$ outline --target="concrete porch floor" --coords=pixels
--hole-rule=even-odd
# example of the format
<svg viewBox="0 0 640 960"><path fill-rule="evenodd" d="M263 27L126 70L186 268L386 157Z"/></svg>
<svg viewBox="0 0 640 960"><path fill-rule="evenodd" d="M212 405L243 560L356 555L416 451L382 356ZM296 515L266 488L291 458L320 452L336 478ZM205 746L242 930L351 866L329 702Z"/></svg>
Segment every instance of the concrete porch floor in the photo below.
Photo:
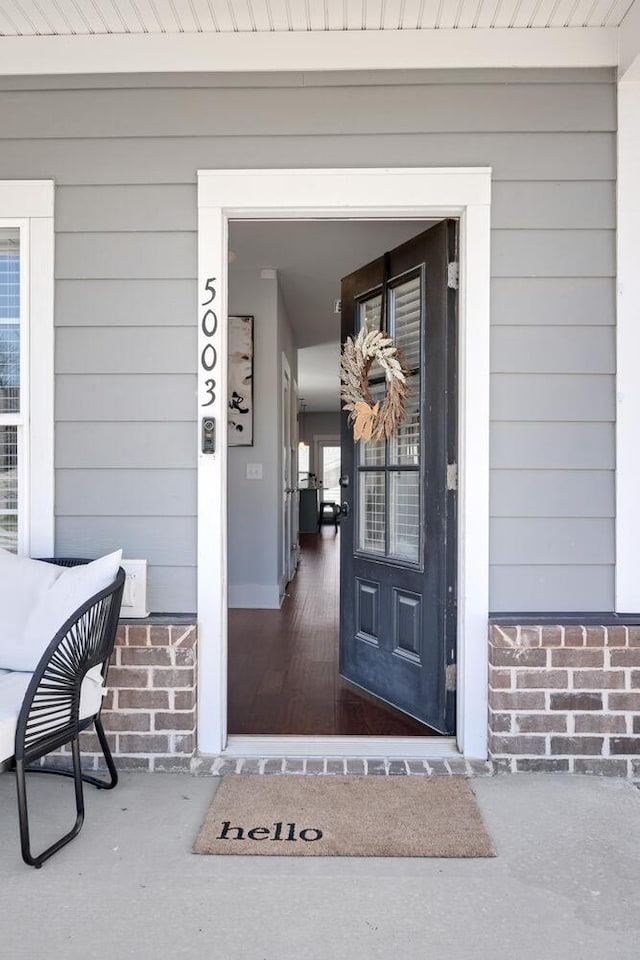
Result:
<svg viewBox="0 0 640 960"><path fill-rule="evenodd" d="M182 775L128 774L112 794L86 787L87 816L81 836L38 871L24 866L19 856L14 776L0 775L0 875L1 881L0 952L6 960L120 958L146 959L215 957L225 960L352 960L358 958L518 960L565 960L573 954L581 960L637 960L640 940L640 791L626 782L554 775L520 775L471 780L499 856L489 860L197 857L189 849L219 780ZM69 824L72 783L55 778L31 777L36 842L56 827Z"/></svg>

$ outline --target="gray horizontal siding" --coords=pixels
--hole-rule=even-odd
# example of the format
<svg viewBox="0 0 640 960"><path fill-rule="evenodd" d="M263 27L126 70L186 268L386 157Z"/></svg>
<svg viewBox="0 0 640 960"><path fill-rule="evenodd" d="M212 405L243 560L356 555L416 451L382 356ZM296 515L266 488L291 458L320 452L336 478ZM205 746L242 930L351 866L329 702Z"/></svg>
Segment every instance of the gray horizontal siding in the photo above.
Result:
<svg viewBox="0 0 640 960"><path fill-rule="evenodd" d="M86 516L63 516L56 519L56 545L58 551L67 556L91 556L122 547L125 557L146 557L152 566L191 566L195 555L196 533L196 518L168 516L152 517L121 516L94 516L88 524Z"/></svg>
<svg viewBox="0 0 640 960"><path fill-rule="evenodd" d="M17 92L0 102L0 125L5 139L24 139L37 132L39 138L123 138L217 136L291 136L401 134L422 133L425 129L435 132L538 131L542 132L609 131L616 129L616 105L607 86L511 84L456 85L444 84L426 96L423 84L404 85L399 93L396 87L343 87L340 93L340 109L336 109L335 89L331 87L227 89L222 97L216 89L128 89L126 109L122 109L123 94L116 90L50 91L46 97L36 98L29 92ZM402 109L398 109L399 95L402 99Z"/></svg>
<svg viewBox="0 0 640 960"><path fill-rule="evenodd" d="M491 348L491 369L493 373L505 373L510 372L526 374L535 373L564 374L611 374L615 372L615 336L613 327L583 326L511 326L502 325L492 331Z"/></svg>
<svg viewBox="0 0 640 960"><path fill-rule="evenodd" d="M540 423L511 421L507 422L494 422L491 426L491 463L494 468L515 469L594 469L613 470L615 465L615 438L614 425L607 423L555 422ZM518 483L515 475L513 483Z"/></svg>
<svg viewBox="0 0 640 960"><path fill-rule="evenodd" d="M491 417L493 421L615 421L615 377L606 375L598 376L575 374L561 374L553 375L543 374L501 373L492 375L491 404Z"/></svg>
<svg viewBox="0 0 640 960"><path fill-rule="evenodd" d="M124 469L106 471L93 469L60 469L56 475L56 512L58 517L73 516L115 516L184 517L188 509L193 509L195 515L196 482L197 478L196 469L154 469L151 483L148 470Z"/></svg>
<svg viewBox="0 0 640 960"><path fill-rule="evenodd" d="M508 325L543 326L566 325L615 325L615 284L610 278L509 277L493 277L491 283L491 314L493 326Z"/></svg>
<svg viewBox="0 0 640 960"><path fill-rule="evenodd" d="M153 471L159 468L170 468L193 469L196 465L197 433L195 422L144 422L133 420L127 423L97 422L58 422L56 426L56 466L62 468L146 469ZM194 512L194 503L185 504L185 512ZM149 483L153 483L153 476L149 474Z"/></svg>
<svg viewBox="0 0 640 960"><path fill-rule="evenodd" d="M492 222L494 229L546 230L557 229L577 230L594 230L615 229L615 184L606 181L562 182L545 181L531 182L511 182L495 182L492 192Z"/></svg>
<svg viewBox="0 0 640 960"><path fill-rule="evenodd" d="M615 514L614 472L603 470L518 470L515 478L511 470L495 469L491 471L491 513L493 517L513 518L517 517L600 518L612 518Z"/></svg>
<svg viewBox="0 0 640 960"><path fill-rule="evenodd" d="M86 328L68 327L58 328L56 335L56 370L60 373L113 373L168 374L193 373L197 346L197 330L194 324L190 327L158 327L151 335L147 327L92 327Z"/></svg>
<svg viewBox="0 0 640 960"><path fill-rule="evenodd" d="M366 136L351 135L235 137L55 139L47 141L45 150L34 129L33 137L22 140L4 140L0 154L0 175L4 178L34 178L51 176L54 169L59 185L194 183L197 169L266 167L369 166L373 161L380 166L411 166L492 165L495 180L533 181L558 180L614 181L616 173L615 135L607 132L538 133L424 133L404 136L381 134ZM400 96L395 109L404 109Z"/></svg>
<svg viewBox="0 0 640 960"><path fill-rule="evenodd" d="M615 231L591 230L494 230L491 243L492 275L496 277L615 277Z"/></svg>
<svg viewBox="0 0 640 960"><path fill-rule="evenodd" d="M169 566L153 566L149 566L149 575L148 606L151 611L178 613L189 612L194 614L197 610L197 592L196 585L197 579L195 566L191 565L183 567Z"/></svg>
<svg viewBox="0 0 640 960"><path fill-rule="evenodd" d="M156 231L144 233L70 233L58 235L56 250L56 278L61 279L129 279L194 279L197 275L197 245L195 232L178 232L164 233Z"/></svg>
<svg viewBox="0 0 640 960"><path fill-rule="evenodd" d="M172 374L162 377L147 373L141 374L59 374L56 379L56 417L58 422L69 421L157 421L187 421L194 418L196 409L197 378L195 374L181 375Z"/></svg>
<svg viewBox="0 0 640 960"><path fill-rule="evenodd" d="M556 518L540 517L499 517L491 520L491 543L490 554L492 564L522 564L522 555L526 555L528 564L559 565L605 565L614 563L614 546L613 527L609 519L564 517L559 524Z"/></svg>
<svg viewBox="0 0 640 960"><path fill-rule="evenodd" d="M223 76L0 78L0 125L0 178L54 177L56 181L56 285L57 363L56 496L59 552L95 554L121 542L127 553L150 558L150 604L153 610L195 610L196 322L196 170L206 168L391 165L490 165L493 171L492 244L492 608L501 610L604 609L612 604L614 366L615 88L610 70L391 72L380 85L379 74Z"/></svg>
<svg viewBox="0 0 640 960"><path fill-rule="evenodd" d="M197 193L195 184L129 185L61 186L58 191L59 214L57 218L57 233L107 231L195 231L197 227ZM605 181L568 182L564 181L505 181L494 183L492 195L492 222L494 229L592 229L615 229L615 184Z"/></svg>
<svg viewBox="0 0 640 960"><path fill-rule="evenodd" d="M193 318L197 308L197 280L156 278L120 279L99 280L74 278L69 280L57 279L55 294L55 317L57 326L91 326L114 327L143 326L151 327L170 326L193 326Z"/></svg>
<svg viewBox="0 0 640 960"><path fill-rule="evenodd" d="M135 231L154 232L197 231L197 189L194 183L190 184L75 186L60 187L57 191L58 214L56 220L56 229L59 235L66 232L115 232ZM591 189L606 187L606 184L590 184Z"/></svg>
<svg viewBox="0 0 640 960"><path fill-rule="evenodd" d="M492 610L496 612L516 611L521 612L560 611L581 613L610 610L614 593L614 568L610 565L558 565L554 564L531 566L519 565L492 565L490 573L490 590Z"/></svg>

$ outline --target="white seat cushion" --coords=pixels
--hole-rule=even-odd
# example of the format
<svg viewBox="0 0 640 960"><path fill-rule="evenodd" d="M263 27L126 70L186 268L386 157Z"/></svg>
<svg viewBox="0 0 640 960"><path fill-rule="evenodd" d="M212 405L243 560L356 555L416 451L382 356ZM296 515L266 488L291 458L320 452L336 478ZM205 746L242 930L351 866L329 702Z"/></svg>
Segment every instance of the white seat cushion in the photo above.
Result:
<svg viewBox="0 0 640 960"><path fill-rule="evenodd" d="M110 586L116 578L123 552L120 550L90 563L67 568L40 562L40 566L53 568L54 576L46 590L38 590L29 615L21 631L0 639L0 667L21 672L33 672L50 642L69 617L91 597ZM23 559L13 557L14 561Z"/></svg>
<svg viewBox="0 0 640 960"><path fill-rule="evenodd" d="M33 675L27 672L8 672L0 676L0 763L12 757L15 751L15 736L18 717L26 691ZM102 681L100 664L87 673L82 683L79 715L82 720L96 714L100 709L104 689Z"/></svg>
<svg viewBox="0 0 640 960"><path fill-rule="evenodd" d="M43 562L18 556L0 548L0 649L5 641L12 641L22 635L33 609L61 574L63 568ZM4 665L0 657L0 667Z"/></svg>
<svg viewBox="0 0 640 960"><path fill-rule="evenodd" d="M13 757L15 750L15 735L19 711L27 688L31 678L31 674L13 672L0 677L0 762Z"/></svg>

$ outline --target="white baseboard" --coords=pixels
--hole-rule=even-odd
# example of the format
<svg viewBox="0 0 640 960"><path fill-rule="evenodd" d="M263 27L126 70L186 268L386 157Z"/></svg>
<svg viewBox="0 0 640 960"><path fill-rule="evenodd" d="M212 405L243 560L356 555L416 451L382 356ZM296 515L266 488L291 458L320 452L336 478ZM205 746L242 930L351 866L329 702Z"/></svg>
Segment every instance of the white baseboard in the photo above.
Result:
<svg viewBox="0 0 640 960"><path fill-rule="evenodd" d="M228 597L228 608L261 609L279 609L281 605L281 598L278 584L271 585L257 584L240 584L229 586Z"/></svg>

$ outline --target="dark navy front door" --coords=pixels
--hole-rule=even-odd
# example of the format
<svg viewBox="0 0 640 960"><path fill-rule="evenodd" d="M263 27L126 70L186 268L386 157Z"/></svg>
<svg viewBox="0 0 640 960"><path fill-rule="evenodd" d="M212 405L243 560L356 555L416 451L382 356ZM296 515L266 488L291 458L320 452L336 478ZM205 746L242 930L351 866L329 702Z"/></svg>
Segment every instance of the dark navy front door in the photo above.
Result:
<svg viewBox="0 0 640 960"><path fill-rule="evenodd" d="M443 734L453 734L455 713L456 507L456 308L455 271L447 268L456 258L456 221L444 221L345 278L342 284L342 340L364 326L386 329L400 348L411 370L410 400L405 421L391 441L354 444L352 431L343 413L342 432L342 500L349 506L341 521L341 610L340 673L344 678ZM374 399L384 397L384 379L372 368L369 386Z"/></svg>

